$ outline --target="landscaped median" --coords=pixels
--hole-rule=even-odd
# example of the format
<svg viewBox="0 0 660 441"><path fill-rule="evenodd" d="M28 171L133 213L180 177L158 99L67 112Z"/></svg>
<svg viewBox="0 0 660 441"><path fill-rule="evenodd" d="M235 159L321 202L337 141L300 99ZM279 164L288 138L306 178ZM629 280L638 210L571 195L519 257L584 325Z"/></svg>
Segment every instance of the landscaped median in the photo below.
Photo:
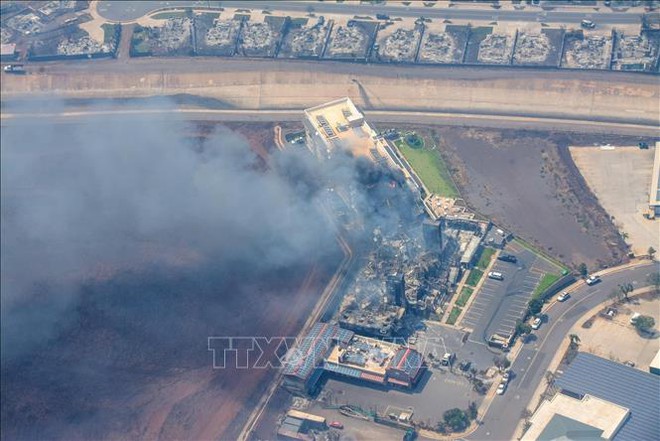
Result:
<svg viewBox="0 0 660 441"><path fill-rule="evenodd" d="M470 272L465 284L473 287L476 287L479 282L483 276L484 272L476 268L473 268Z"/></svg>
<svg viewBox="0 0 660 441"><path fill-rule="evenodd" d="M464 307L467 303L473 293L474 289L474 288L468 286L464 286L461 291L455 303L457 306Z"/></svg>
<svg viewBox="0 0 660 441"><path fill-rule="evenodd" d="M450 325L454 325L461 314L462 310L459 306L454 306L450 312L446 322L446 324Z"/></svg>

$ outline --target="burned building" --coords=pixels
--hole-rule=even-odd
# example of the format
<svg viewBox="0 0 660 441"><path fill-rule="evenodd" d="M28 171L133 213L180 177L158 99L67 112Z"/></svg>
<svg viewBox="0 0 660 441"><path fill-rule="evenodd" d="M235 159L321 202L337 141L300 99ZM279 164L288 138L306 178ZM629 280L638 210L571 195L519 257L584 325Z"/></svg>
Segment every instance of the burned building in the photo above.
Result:
<svg viewBox="0 0 660 441"><path fill-rule="evenodd" d="M422 354L413 349L396 344L362 336L333 324L316 323L308 334L299 340L296 346L290 350L286 357L284 369L284 387L294 394L307 395L315 391L323 374L327 372L331 374L386 386L410 388L417 384L426 368Z"/></svg>

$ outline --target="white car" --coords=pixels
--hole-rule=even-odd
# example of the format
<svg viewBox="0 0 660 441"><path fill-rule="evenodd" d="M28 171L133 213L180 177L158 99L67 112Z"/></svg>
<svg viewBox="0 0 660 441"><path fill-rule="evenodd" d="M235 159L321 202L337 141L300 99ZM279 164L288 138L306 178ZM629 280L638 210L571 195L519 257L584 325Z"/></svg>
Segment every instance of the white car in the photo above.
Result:
<svg viewBox="0 0 660 441"><path fill-rule="evenodd" d="M496 392L498 395L502 395L505 393L507 386L506 382L502 381L499 385Z"/></svg>
<svg viewBox="0 0 660 441"><path fill-rule="evenodd" d="M496 271L492 271L488 273L488 277L495 280L504 280L504 277L502 273Z"/></svg>
<svg viewBox="0 0 660 441"><path fill-rule="evenodd" d="M566 301L569 297L570 299L570 295L569 293L564 291L557 297L557 301L562 302Z"/></svg>
<svg viewBox="0 0 660 441"><path fill-rule="evenodd" d="M594 275L590 275L586 280L586 284L590 286L591 286L597 283L601 280L600 277L601 276Z"/></svg>
<svg viewBox="0 0 660 441"><path fill-rule="evenodd" d="M531 325L532 329L537 330L539 329L542 323L542 321L540 317L536 317L538 318L535 318Z"/></svg>

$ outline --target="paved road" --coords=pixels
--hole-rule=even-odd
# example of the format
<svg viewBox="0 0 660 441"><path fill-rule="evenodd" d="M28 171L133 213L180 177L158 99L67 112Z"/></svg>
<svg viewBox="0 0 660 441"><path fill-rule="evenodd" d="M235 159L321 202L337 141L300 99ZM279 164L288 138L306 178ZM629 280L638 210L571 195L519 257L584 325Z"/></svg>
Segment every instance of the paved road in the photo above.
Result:
<svg viewBox="0 0 660 441"><path fill-rule="evenodd" d="M484 424L467 439L475 440L495 440L514 439L514 432L523 411L529 403L537 387L544 378L545 373L556 351L571 329L581 316L602 302L606 301L609 293L616 289L618 284L630 282L638 289L647 285L647 277L651 272L658 269L658 263L649 263L604 276L602 282L590 287L583 284L578 288L571 290L572 297L564 303L555 303L548 311L549 320L536 332L537 340L524 346L513 365L512 370L516 375L512 380L504 396L496 396L484 420Z"/></svg>
<svg viewBox="0 0 660 441"><path fill-rule="evenodd" d="M632 24L641 22L641 14L629 12L610 12L605 8L601 8L602 11L585 12L567 11L545 11L538 8L522 10L471 9L422 7L414 5L407 7L389 5L353 4L341 4L329 1L313 3L286 1L273 2L269 1L156 1L136 1L132 2L105 0L99 2L98 11L101 16L109 20L118 21L132 21L152 11L167 7L221 7L219 6L246 8L257 10L276 10L307 13L312 9L315 14L341 14L374 16L379 13L397 17L419 17L482 21L526 21L550 23L578 23L584 19L590 19L603 24Z"/></svg>
<svg viewBox="0 0 660 441"><path fill-rule="evenodd" d="M379 128L396 127L402 124L427 124L466 127L479 127L544 130L551 131L573 131L583 133L594 133L658 137L658 126L612 122L588 121L535 117L523 117L511 115L491 115L437 112L393 111L365 111L365 116ZM87 118L108 118L130 114L153 118L159 121L170 119L180 120L182 118L195 121L288 122L301 122L303 109L281 110L206 109L192 108L133 108L129 105L123 108L101 109L97 107L93 110L83 108L66 110L55 113L33 113L34 107L30 107L28 113L12 113L7 101L3 101L4 108L0 116L3 125L9 122L30 124L35 115L51 118L59 122L75 122ZM99 106L102 100L94 100L95 106ZM155 104L162 106L162 100ZM16 108L20 112L20 105ZM152 102L147 99L146 103Z"/></svg>

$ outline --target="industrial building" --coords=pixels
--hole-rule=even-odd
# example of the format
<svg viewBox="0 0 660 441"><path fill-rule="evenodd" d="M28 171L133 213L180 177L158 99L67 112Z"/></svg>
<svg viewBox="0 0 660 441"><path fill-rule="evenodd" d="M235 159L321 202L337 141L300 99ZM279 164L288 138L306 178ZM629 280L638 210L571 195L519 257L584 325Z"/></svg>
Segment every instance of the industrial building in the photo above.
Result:
<svg viewBox="0 0 660 441"><path fill-rule="evenodd" d="M336 150L352 151L363 156L369 155L369 150L374 147L377 134L365 120L363 115L349 98L343 98L304 110L305 117L304 122L307 134L308 147L321 158L328 157Z"/></svg>
<svg viewBox="0 0 660 441"><path fill-rule="evenodd" d="M649 366L649 372L653 374L660 375L660 350L659 350L651 362Z"/></svg>
<svg viewBox="0 0 660 441"><path fill-rule="evenodd" d="M660 142L655 142L655 150L653 171L649 193L649 214L653 217L660 216Z"/></svg>
<svg viewBox="0 0 660 441"><path fill-rule="evenodd" d="M594 398L611 404L606 406L610 421L604 421L605 427L589 424L589 433L593 435L590 439L635 440L660 440L660 403L658 399L660 395L660 377L634 368L587 353L580 352L557 379L554 384L561 394L583 402L573 405L579 409L562 416L569 419L571 424L576 425L581 422L581 414L593 408ZM600 438L594 437L600 429ZM537 439L557 439L541 437ZM621 417L625 410L627 416Z"/></svg>
<svg viewBox="0 0 660 441"><path fill-rule="evenodd" d="M303 339L287 355L284 371L284 385L291 393L306 395L314 392L324 371L385 386L411 388L417 383L426 368L422 355L414 349L388 342L358 335L337 325L318 322Z"/></svg>
<svg viewBox="0 0 660 441"><path fill-rule="evenodd" d="M611 440L624 424L631 411L627 408L586 394L580 398L576 398L562 394L557 394L549 400L542 403L530 420L531 425L520 441L553 440L563 439L570 440L574 439L589 440Z"/></svg>

